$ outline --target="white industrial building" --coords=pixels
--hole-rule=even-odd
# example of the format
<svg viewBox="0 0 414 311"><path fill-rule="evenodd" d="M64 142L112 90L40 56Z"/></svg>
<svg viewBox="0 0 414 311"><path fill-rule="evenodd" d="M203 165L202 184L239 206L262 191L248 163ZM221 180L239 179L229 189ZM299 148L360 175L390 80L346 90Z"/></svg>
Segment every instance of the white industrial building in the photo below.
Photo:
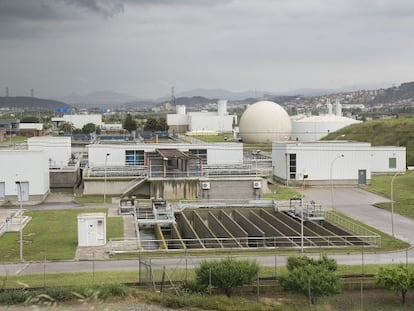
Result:
<svg viewBox="0 0 414 311"><path fill-rule="evenodd" d="M99 127L103 124L102 119L102 115L100 114L71 114L67 115L63 115L62 117L54 117L50 120L54 123L55 128L59 128L60 124L63 123L70 123L77 129L82 129L86 124L90 123L94 124Z"/></svg>
<svg viewBox="0 0 414 311"><path fill-rule="evenodd" d="M304 182L308 185L326 185L331 183L340 184L369 184L371 179L371 174L378 173L389 173L402 172L406 170L406 147L372 147L370 143L356 142L331 141L321 142L275 142L272 146L272 157L273 175L276 180L288 185L300 185Z"/></svg>
<svg viewBox="0 0 414 311"><path fill-rule="evenodd" d="M40 136L38 137L32 137L27 140L28 150L35 151L44 151L47 155L49 166L57 168L67 166L71 157L71 137L57 136Z"/></svg>
<svg viewBox="0 0 414 311"><path fill-rule="evenodd" d="M330 133L337 131L347 126L358 123L362 123L360 121L342 116L342 106L338 100L333 107L328 98L327 103L328 114L323 115L306 117L299 119L292 120L292 127L291 140L304 142L309 141L317 141L326 136Z"/></svg>
<svg viewBox="0 0 414 311"><path fill-rule="evenodd" d="M183 105L176 105L176 114L167 114L167 122L170 132L178 133L195 132L215 132L219 133L232 132L234 124L237 124L237 115L229 115L227 111L227 100L219 100L217 104L217 112L211 112L206 111L198 112L190 112L186 113L186 107Z"/></svg>
<svg viewBox="0 0 414 311"><path fill-rule="evenodd" d="M110 166L146 165L145 154L153 152L157 150L178 150L182 152L187 152L202 159L204 164L209 165L214 165L243 164L243 144L239 143L220 143L200 144L178 143L171 144L167 143L162 144L96 144L88 145L88 167Z"/></svg>
<svg viewBox="0 0 414 311"><path fill-rule="evenodd" d="M16 150L5 150L0 152L0 204L9 201L15 203L21 200L23 201L42 201L49 194L49 167L47 154L42 151Z"/></svg>

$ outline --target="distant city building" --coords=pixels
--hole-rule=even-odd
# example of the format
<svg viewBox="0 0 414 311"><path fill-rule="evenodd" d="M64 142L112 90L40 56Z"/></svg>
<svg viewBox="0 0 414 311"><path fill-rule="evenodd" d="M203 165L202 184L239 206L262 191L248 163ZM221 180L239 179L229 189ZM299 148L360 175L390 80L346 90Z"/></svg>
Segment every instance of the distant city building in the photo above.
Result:
<svg viewBox="0 0 414 311"><path fill-rule="evenodd" d="M103 124L102 119L102 115L100 114L80 114L74 115L71 114L67 115L63 115L63 117L53 117L51 120L55 129L58 129L61 124L64 123L70 123L77 129L82 129L86 124L90 123L94 124L99 127Z"/></svg>
<svg viewBox="0 0 414 311"><path fill-rule="evenodd" d="M18 134L22 136L30 137L37 136L42 136L44 133L43 127L43 123L20 123L19 128Z"/></svg>
<svg viewBox="0 0 414 311"><path fill-rule="evenodd" d="M234 124L237 124L237 115L229 115L227 111L227 100L219 100L217 104L217 111L213 112L204 111L198 112L190 112L186 113L186 107L183 105L176 105L176 114L167 114L167 123L169 127L169 132L174 133L199 132L212 132L221 133L232 132Z"/></svg>
<svg viewBox="0 0 414 311"><path fill-rule="evenodd" d="M43 136L39 137L32 137L27 140L28 150L33 151L43 151L47 155L49 167L54 168L58 168L67 166L71 158L71 137L57 136Z"/></svg>

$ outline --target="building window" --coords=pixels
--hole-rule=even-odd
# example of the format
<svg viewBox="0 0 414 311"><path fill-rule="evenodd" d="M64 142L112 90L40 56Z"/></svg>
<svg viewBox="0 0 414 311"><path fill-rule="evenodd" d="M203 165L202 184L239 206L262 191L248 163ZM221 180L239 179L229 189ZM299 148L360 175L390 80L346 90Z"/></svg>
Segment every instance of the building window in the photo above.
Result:
<svg viewBox="0 0 414 311"><path fill-rule="evenodd" d="M127 166L130 165L144 165L144 151L142 150L126 150L125 153L125 163Z"/></svg>
<svg viewBox="0 0 414 311"><path fill-rule="evenodd" d="M394 156L394 158L389 158L389 168L392 169L396 169L397 167L397 160Z"/></svg>
<svg viewBox="0 0 414 311"><path fill-rule="evenodd" d="M202 160L202 164L205 165L207 164L207 150L205 149L189 149L188 153L193 156L195 156L201 159Z"/></svg>
<svg viewBox="0 0 414 311"><path fill-rule="evenodd" d="M296 179L296 154L289 154L289 175L290 179Z"/></svg>

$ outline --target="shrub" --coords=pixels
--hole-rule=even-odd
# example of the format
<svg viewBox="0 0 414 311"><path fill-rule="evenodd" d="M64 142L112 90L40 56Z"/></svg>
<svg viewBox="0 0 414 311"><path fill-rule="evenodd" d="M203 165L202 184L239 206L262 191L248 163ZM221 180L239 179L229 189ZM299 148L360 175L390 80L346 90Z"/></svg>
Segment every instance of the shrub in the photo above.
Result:
<svg viewBox="0 0 414 311"><path fill-rule="evenodd" d="M219 261L205 261L201 262L200 267L196 269L196 279L198 284L206 286L211 285L223 290L228 297L231 297L232 293L234 287L250 284L256 279L259 269L258 263L245 260L235 260L231 258L227 258Z"/></svg>

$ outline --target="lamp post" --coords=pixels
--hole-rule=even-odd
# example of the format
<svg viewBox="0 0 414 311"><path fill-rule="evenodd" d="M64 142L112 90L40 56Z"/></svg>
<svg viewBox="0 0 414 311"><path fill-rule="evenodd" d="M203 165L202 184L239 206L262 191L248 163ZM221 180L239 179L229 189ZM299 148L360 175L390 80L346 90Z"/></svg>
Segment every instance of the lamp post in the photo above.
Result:
<svg viewBox="0 0 414 311"><path fill-rule="evenodd" d="M258 174L258 167L257 162L259 154L260 156L261 150L259 149L257 149L252 151L252 155L255 161L255 175L257 178Z"/></svg>
<svg viewBox="0 0 414 311"><path fill-rule="evenodd" d="M18 197L20 205L20 212L19 231L20 236L19 239L19 256L21 263L23 260L23 242L22 223L22 196L21 185L21 181L16 181L16 184L18 188Z"/></svg>
<svg viewBox="0 0 414 311"><path fill-rule="evenodd" d="M303 201L304 195L303 195L305 179L309 178L308 177L308 175L303 173L302 187L301 196L301 251L303 254L304 248L304 225L303 210L304 206L303 205Z"/></svg>
<svg viewBox="0 0 414 311"><path fill-rule="evenodd" d="M334 202L333 184L333 178L332 176L333 166L336 160L337 160L344 157L344 155L342 154L333 159L330 165L330 173L331 191L331 207L333 211L335 209Z"/></svg>
<svg viewBox="0 0 414 311"><path fill-rule="evenodd" d="M391 180L390 190L391 200L391 218L392 234L393 238L395 236L394 225L394 202L393 187L394 181L396 177L400 172L396 172L393 176Z"/></svg>
<svg viewBox="0 0 414 311"><path fill-rule="evenodd" d="M108 156L111 154L107 153L106 154L105 158L104 175L104 195L103 200L104 198L104 204L106 204L106 188L107 172L107 164Z"/></svg>

